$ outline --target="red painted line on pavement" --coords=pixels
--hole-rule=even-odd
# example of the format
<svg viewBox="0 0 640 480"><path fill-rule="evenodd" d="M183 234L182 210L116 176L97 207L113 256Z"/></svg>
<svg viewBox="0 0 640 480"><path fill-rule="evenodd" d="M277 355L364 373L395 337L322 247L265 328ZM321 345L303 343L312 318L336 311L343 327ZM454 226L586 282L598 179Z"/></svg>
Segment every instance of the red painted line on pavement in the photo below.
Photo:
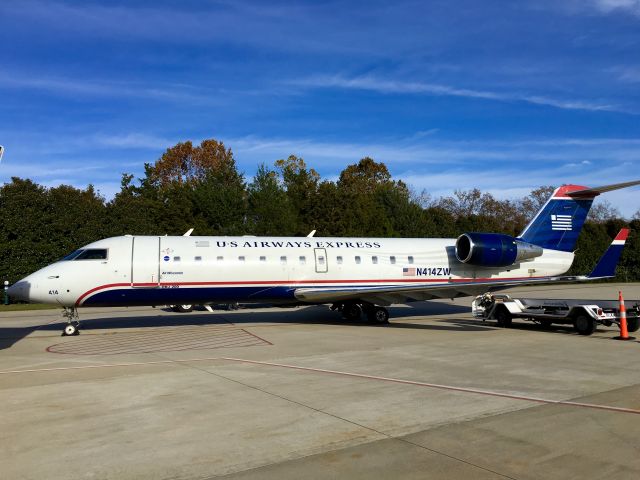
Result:
<svg viewBox="0 0 640 480"><path fill-rule="evenodd" d="M126 367L137 366L148 366L210 361L224 361L291 369L295 370L373 380L445 390L450 391L511 399L543 404L568 406L609 411L621 413L627 413L640 415L640 410L636 409L597 404L560 400L554 400L522 395L518 395L486 390L416 381L379 376L300 366L229 357L205 357L200 358L177 360L169 360L93 365L89 365L69 367L58 367L35 369L9 370L0 371L0 375L43 372L63 371L89 369Z"/></svg>
<svg viewBox="0 0 640 480"><path fill-rule="evenodd" d="M498 397L547 404L574 406L585 408L599 409L625 413L640 414L640 410L613 406L567 401L546 399L534 397L510 394L484 390L423 382L407 380L378 376L307 367L251 360L226 357L219 357L220 360L224 360L252 364L277 367L328 374L367 379L418 386L467 393Z"/></svg>

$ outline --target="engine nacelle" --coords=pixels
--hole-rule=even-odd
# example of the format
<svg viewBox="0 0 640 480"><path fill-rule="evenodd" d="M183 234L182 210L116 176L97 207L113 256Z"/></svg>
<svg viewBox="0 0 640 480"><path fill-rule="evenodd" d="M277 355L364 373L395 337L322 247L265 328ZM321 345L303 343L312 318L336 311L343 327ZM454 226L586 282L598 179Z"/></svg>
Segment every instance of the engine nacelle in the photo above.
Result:
<svg viewBox="0 0 640 480"><path fill-rule="evenodd" d="M543 251L541 247L516 239L508 235L488 233L464 233L457 238L455 249L456 257L460 262L476 266L493 267L502 267L512 265L521 261L532 259L542 255Z"/></svg>

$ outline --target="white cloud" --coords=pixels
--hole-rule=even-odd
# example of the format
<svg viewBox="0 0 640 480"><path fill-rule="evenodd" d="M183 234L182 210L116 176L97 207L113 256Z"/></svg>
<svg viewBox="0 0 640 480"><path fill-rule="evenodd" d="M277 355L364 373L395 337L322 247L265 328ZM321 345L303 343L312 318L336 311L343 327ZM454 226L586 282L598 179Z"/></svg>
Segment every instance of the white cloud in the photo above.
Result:
<svg viewBox="0 0 640 480"><path fill-rule="evenodd" d="M250 178L260 162L271 164L277 159L293 154L303 157L309 166L318 170L324 179L335 179L341 170L367 155L387 164L394 177L405 181L418 191L426 188L432 196L450 195L455 189L479 188L500 198L521 197L540 185L575 183L593 186L635 179L633 173L640 170L640 138L561 138L451 141L429 134L408 137L379 139L372 142L335 142L290 138L264 138L256 136L221 138L233 150L240 169ZM9 149L0 168L0 181L8 181L11 176L27 177L48 186L60 181L82 188L91 182L109 199L119 190L120 173L127 171L141 177L143 162L153 162L162 150L176 141L149 132L91 134L72 138L59 137L46 146L34 145L42 151L39 155L24 155ZM607 199L625 215L630 216L640 207L636 189L633 194L607 195ZM118 155L96 156L106 149L150 148L121 161ZM47 147L56 150L56 145L66 145L66 150L56 161L48 161ZM22 158L40 158L38 163L22 161ZM194 138L196 145L202 139ZM133 162L140 155L141 160Z"/></svg>
<svg viewBox="0 0 640 480"><path fill-rule="evenodd" d="M624 82L629 83L640 83L640 67L630 68L632 67L623 67L617 68L612 70L618 75L618 79Z"/></svg>
<svg viewBox="0 0 640 480"><path fill-rule="evenodd" d="M640 16L640 0L590 0L590 3L597 9L602 12L607 13L619 11L620 12L628 12Z"/></svg>
<svg viewBox="0 0 640 480"><path fill-rule="evenodd" d="M506 102L524 102L532 104L550 106L562 109L596 111L611 111L624 112L625 110L618 106L606 103L596 103L584 101L557 99L545 96L516 93L502 93L490 91L463 88L447 85L431 83L387 80L369 76L362 76L349 78L339 75L326 76L320 75L294 80L289 83L302 87L321 88L335 88L365 90L388 94L417 94L439 96L450 96L481 99Z"/></svg>
<svg viewBox="0 0 640 480"><path fill-rule="evenodd" d="M45 91L61 95L78 96L119 98L128 97L175 102L193 102L209 104L217 103L214 91L182 84L159 84L150 85L138 82L122 81L107 81L91 79L74 79L62 77L40 77L13 72L0 73L0 87L7 89L24 89Z"/></svg>
<svg viewBox="0 0 640 480"><path fill-rule="evenodd" d="M92 143L101 146L128 149L132 148L139 149L151 149L156 150L160 148L166 148L178 142L167 138L141 133L128 133L126 134L97 134L84 138L83 143Z"/></svg>
<svg viewBox="0 0 640 480"><path fill-rule="evenodd" d="M490 162L495 169L501 165L526 162L533 164L552 162L556 165L581 162L583 167L615 162L637 162L640 157L640 139L608 138L577 139L569 138L544 139L451 141L438 139L434 137L385 139L381 141L349 143L316 141L309 139L266 139L255 136L224 139L226 145L230 146L239 160L246 164L256 161L270 162L278 158L285 158L290 154L296 154L319 165L337 167L345 166L345 162L352 163L367 155L391 165L417 164L426 166L437 165L471 165Z"/></svg>

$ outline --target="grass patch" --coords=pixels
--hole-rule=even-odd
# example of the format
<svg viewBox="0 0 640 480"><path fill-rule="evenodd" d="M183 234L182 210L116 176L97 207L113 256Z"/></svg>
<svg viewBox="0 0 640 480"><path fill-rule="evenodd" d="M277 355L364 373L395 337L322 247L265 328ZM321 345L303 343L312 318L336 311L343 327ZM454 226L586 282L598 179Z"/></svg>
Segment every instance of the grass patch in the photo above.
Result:
<svg viewBox="0 0 640 480"><path fill-rule="evenodd" d="M4 312L21 311L38 310L57 309L62 308L57 305L45 304L19 304L12 304L8 305L0 304L0 313Z"/></svg>

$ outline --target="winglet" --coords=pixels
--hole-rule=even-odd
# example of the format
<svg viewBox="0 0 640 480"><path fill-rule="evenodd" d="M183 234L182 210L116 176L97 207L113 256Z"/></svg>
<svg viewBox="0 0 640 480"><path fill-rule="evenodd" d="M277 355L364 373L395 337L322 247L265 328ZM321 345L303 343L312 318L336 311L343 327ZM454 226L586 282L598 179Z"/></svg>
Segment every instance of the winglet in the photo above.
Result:
<svg viewBox="0 0 640 480"><path fill-rule="evenodd" d="M616 268L625 243L629 233L629 228L622 228L609 247L602 256L593 270L588 276L589 279L614 277Z"/></svg>

